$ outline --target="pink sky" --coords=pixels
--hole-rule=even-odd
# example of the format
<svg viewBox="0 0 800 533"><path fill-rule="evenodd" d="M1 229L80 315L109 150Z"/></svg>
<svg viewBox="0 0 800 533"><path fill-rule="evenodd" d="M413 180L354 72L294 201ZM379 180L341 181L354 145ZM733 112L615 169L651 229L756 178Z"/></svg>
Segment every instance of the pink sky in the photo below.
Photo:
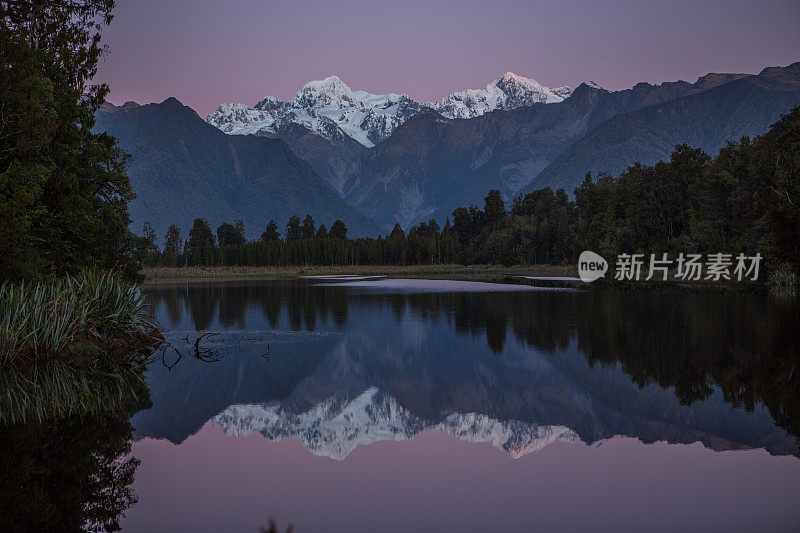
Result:
<svg viewBox="0 0 800 533"><path fill-rule="evenodd" d="M800 460L793 456L775 457L762 450L714 452L699 445L644 444L632 438L613 438L597 448L580 443L556 443L516 460L487 443L480 444L458 441L443 433L427 432L403 442L380 442L356 448L343 462L311 455L296 438L272 443L258 434L242 437L227 437L210 423L177 447L166 440L145 439L133 444L132 454L142 461L133 487L141 500L125 514L124 531L254 531L274 516L282 530L292 521L298 531L494 531L498 530L629 531L790 531L800 523L797 495L800 490Z"/></svg>
<svg viewBox="0 0 800 533"><path fill-rule="evenodd" d="M376 92L403 92L421 101L435 100L455 90L481 87L508 71L531 77L548 86L571 85L590 79L609 89L627 88L639 81L657 82L684 79L692 81L709 71L756 73L766 66L782 66L800 60L800 3L795 0L704 0L664 2L564 0L418 1L371 2L351 0L328 1L202 0L118 0L115 20L103 35L110 53L103 61L96 80L111 84L110 100L118 105L130 99L144 104L174 96L204 116L222 102L240 101L251 105L266 95L288 99L307 81L337 74L353 88Z"/></svg>

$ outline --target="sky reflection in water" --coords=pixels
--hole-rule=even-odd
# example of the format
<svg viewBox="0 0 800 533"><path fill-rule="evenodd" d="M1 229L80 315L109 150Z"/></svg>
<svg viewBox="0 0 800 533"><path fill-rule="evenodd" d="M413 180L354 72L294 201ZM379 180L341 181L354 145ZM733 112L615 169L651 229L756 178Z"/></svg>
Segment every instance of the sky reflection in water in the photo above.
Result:
<svg viewBox="0 0 800 533"><path fill-rule="evenodd" d="M294 523L298 530L516 529L521 528L641 528L786 529L800 524L795 497L799 489L797 377L792 369L798 361L798 309L755 296L645 294L612 292L425 293L323 285L318 279L303 281L164 285L147 289L157 317L169 330L167 340L176 348L147 372L153 407L134 416L134 455L142 460L134 487L141 500L128 511L124 529L213 530L255 530L272 516L281 524ZM204 332L214 332L197 343L216 363L192 358L195 340Z"/></svg>

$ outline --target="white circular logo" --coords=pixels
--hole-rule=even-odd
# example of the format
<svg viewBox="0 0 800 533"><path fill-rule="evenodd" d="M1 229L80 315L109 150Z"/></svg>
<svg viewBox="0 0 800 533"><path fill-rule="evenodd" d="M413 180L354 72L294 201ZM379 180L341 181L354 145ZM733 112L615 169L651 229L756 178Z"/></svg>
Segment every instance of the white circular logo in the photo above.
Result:
<svg viewBox="0 0 800 533"><path fill-rule="evenodd" d="M578 266L578 271L580 279L585 282L592 282L604 276L608 269L608 264L606 260L598 254L591 251L584 251L579 255Z"/></svg>

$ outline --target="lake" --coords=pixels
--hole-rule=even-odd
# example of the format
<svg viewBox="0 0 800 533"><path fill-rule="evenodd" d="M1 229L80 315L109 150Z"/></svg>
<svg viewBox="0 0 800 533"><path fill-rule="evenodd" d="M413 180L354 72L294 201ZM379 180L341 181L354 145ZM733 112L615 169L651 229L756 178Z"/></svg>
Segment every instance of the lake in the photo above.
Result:
<svg viewBox="0 0 800 533"><path fill-rule="evenodd" d="M273 518L282 532L291 523L297 531L427 531L638 530L787 531L800 529L800 393L800 314L795 304L755 295L518 288L454 282L306 279L281 281L171 283L144 288L168 342L146 374L152 404L133 415L129 458L135 458L132 488L139 500L123 512L122 531L257 531Z"/></svg>

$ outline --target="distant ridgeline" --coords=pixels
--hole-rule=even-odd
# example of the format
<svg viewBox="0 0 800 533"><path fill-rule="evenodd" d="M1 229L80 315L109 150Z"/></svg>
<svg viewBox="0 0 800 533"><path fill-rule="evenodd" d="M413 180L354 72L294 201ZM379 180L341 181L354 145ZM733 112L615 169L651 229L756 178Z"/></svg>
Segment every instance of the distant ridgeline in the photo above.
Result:
<svg viewBox="0 0 800 533"><path fill-rule="evenodd" d="M308 214L303 221L292 216L283 229L271 220L258 240L247 240L243 221L218 226L215 236L207 221L197 218L185 244L177 225L169 227L163 252L156 245L156 232L145 226L151 247L147 262L152 265L354 265L455 263L472 264L516 264L573 263L582 250L593 250L609 258L620 253L762 253L769 269L788 263L795 270L800 263L800 108L796 108L759 137L727 144L715 158L685 145L678 146L667 161L652 166L634 165L616 177L601 173L594 182L588 173L571 200L563 189L542 188L518 197L507 207L499 190L490 190L481 209L473 205L455 209L442 228L434 219L414 226L406 233L398 223L386 238L349 238L346 225L338 219L329 229Z"/></svg>
<svg viewBox="0 0 800 533"><path fill-rule="evenodd" d="M137 198L129 205L133 226L138 232L147 220L161 237L172 223L187 232L196 217L205 217L213 228L226 221L243 220L250 239L257 238L270 219L284 223L292 216L310 214L314 220L328 224L340 218L355 237L389 235L397 222L405 232L433 218L441 228L458 207L481 203L488 190L497 189L505 202L540 188L565 189L569 198L588 172L617 175L638 162L649 166L669 159L676 145L684 143L714 156L729 141L758 136L800 102L800 62L786 67L767 68L757 75L711 73L693 82L641 83L628 90L610 92L590 82L556 93L524 78L506 75L483 90L457 93L436 104L421 104L401 95L375 95L353 90L335 78L309 83L289 102L267 97L254 107L226 104L204 120L172 97L159 104L114 106L107 104L97 112L95 131L108 131L132 157L127 169ZM520 100L508 97L516 93L528 95Z"/></svg>

